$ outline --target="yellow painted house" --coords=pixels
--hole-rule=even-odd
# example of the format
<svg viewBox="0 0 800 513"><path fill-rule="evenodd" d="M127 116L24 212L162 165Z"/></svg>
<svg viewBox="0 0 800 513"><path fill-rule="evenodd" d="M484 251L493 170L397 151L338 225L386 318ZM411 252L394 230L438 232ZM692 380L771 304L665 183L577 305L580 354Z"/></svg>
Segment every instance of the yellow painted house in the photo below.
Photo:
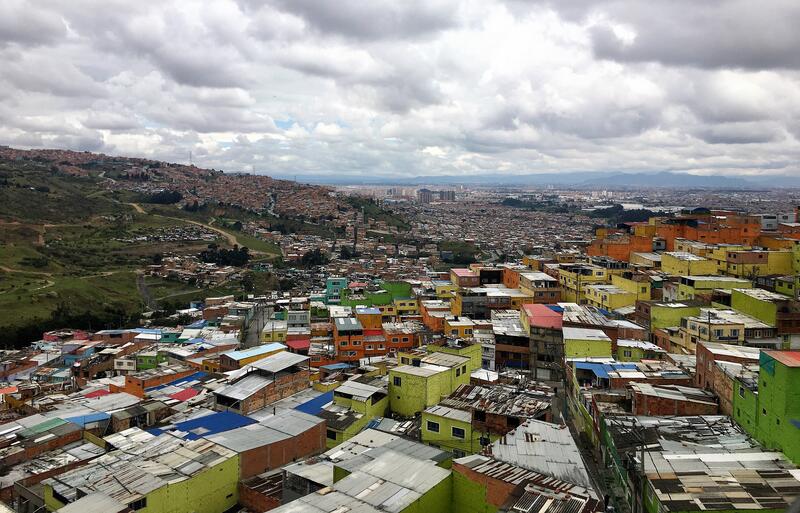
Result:
<svg viewBox="0 0 800 513"><path fill-rule="evenodd" d="M565 327L562 329L564 342L564 354L565 358L609 358L613 357L612 350L612 341L602 330L570 327Z"/></svg>
<svg viewBox="0 0 800 513"><path fill-rule="evenodd" d="M564 264L559 269L559 280L562 291L561 300L564 302L572 302L582 304L586 304L585 289L586 285L610 283L610 277L609 273L606 269L599 266L588 264Z"/></svg>
<svg viewBox="0 0 800 513"><path fill-rule="evenodd" d="M684 300L693 299L698 294L704 294L709 293L716 289L722 289L727 290L740 288L747 289L752 288L752 282L748 280L726 276L682 276L678 284L677 293L677 300Z"/></svg>
<svg viewBox="0 0 800 513"><path fill-rule="evenodd" d="M417 299L413 298L395 298L393 301L394 308L397 316L408 316L419 315L419 307Z"/></svg>
<svg viewBox="0 0 800 513"><path fill-rule="evenodd" d="M272 320L265 323L261 333L261 340L263 343L278 342L285 342L288 330L288 325L287 321L279 320Z"/></svg>
<svg viewBox="0 0 800 513"><path fill-rule="evenodd" d="M443 322L444 332L446 336L461 338L472 338L475 324L472 320L467 317L455 317L445 318Z"/></svg>
<svg viewBox="0 0 800 513"><path fill-rule="evenodd" d="M614 285L604 284L598 284L594 285L586 285L584 295L588 305L611 311L616 309L635 304L637 298L635 293L630 292Z"/></svg>
<svg viewBox="0 0 800 513"><path fill-rule="evenodd" d="M676 276L699 275L712 275L717 273L717 263L712 260L691 253L683 252L667 252L662 254L662 271L668 274Z"/></svg>

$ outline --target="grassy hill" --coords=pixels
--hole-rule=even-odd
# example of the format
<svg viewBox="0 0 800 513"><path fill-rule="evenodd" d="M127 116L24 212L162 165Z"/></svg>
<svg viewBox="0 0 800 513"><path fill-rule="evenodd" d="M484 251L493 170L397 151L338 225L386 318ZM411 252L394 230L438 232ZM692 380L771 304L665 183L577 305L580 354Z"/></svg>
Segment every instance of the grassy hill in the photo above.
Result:
<svg viewBox="0 0 800 513"><path fill-rule="evenodd" d="M179 228L201 225L213 227L213 212L186 214L176 205L152 205L135 203L141 196L131 191L109 189L102 165L85 174L65 172L48 161L0 158L0 335L0 347L9 347L29 342L41 336L42 331L65 326L98 329L136 323L145 307L137 274L144 266L153 262L154 255L165 253L196 254L207 246L208 241L186 241L165 243L148 239L148 235ZM233 287L210 291L195 289L186 285L147 277L150 293L165 305L218 293L244 292ZM219 228L219 236L215 242L222 246L230 246L232 240L253 250L256 259L275 259L280 251L272 244L226 228ZM236 208L225 213L235 220Z"/></svg>

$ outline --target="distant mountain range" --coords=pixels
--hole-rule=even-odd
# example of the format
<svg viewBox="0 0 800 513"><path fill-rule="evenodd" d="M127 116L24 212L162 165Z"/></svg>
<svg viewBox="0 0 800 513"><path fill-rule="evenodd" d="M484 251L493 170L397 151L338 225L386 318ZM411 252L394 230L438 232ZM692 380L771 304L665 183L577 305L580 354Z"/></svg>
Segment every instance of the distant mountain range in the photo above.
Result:
<svg viewBox="0 0 800 513"><path fill-rule="evenodd" d="M704 176L664 171L655 173L587 172L565 173L553 173L518 175L508 174L488 174L473 176L454 176L446 175L418 176L403 178L314 175L298 175L298 181L321 184L346 185L427 185L434 186L439 185L532 186L556 185L591 189L602 188L680 188L691 189L696 188L748 190L768 188L800 188L800 177L782 176L749 177L727 176Z"/></svg>

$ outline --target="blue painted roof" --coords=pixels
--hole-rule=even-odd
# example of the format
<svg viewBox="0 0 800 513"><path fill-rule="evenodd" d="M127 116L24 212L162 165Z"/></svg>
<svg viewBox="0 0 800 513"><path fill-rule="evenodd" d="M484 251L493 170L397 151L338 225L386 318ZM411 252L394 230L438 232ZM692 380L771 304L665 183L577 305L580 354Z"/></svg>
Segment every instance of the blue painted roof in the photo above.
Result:
<svg viewBox="0 0 800 513"><path fill-rule="evenodd" d="M202 437L216 434L249 425L257 422L256 420L228 411L224 411L177 423L172 426L167 430L159 428L154 428L147 431L157 436L168 431L178 431L187 432L183 437L188 440L196 440Z"/></svg>
<svg viewBox="0 0 800 513"><path fill-rule="evenodd" d="M233 351L224 353L223 354L235 360L239 360L271 352L286 350L286 346L280 343L272 343L259 346L244 350Z"/></svg>
<svg viewBox="0 0 800 513"><path fill-rule="evenodd" d="M110 419L110 414L103 412L98 412L96 413L72 417L64 417L63 420L82 426L90 423Z"/></svg>
<svg viewBox="0 0 800 513"><path fill-rule="evenodd" d="M609 379L608 371L625 370L636 370L637 366L632 363L615 363L611 364L588 362L575 362L574 364L577 369L592 371L598 378Z"/></svg>
<svg viewBox="0 0 800 513"><path fill-rule="evenodd" d="M351 367L351 365L347 363L334 363L336 364L331 364L325 365L320 367L321 369L334 371L335 370L342 370L347 369Z"/></svg>
<svg viewBox="0 0 800 513"><path fill-rule="evenodd" d="M180 378L179 378L174 381L157 386L146 389L146 391L150 391L159 390L165 388L169 386L176 386L188 382L201 379L205 377L207 373L200 371L193 374Z"/></svg>
<svg viewBox="0 0 800 513"><path fill-rule="evenodd" d="M333 401L333 391L322 394L311 400L297 406L294 409L310 415L317 415L322 410L325 405Z"/></svg>

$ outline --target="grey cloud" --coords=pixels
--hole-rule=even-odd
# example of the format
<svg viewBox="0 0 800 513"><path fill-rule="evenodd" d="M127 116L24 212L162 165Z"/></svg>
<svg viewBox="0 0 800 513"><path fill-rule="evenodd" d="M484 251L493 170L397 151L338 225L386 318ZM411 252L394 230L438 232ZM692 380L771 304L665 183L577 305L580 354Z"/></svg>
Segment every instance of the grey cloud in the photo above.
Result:
<svg viewBox="0 0 800 513"><path fill-rule="evenodd" d="M41 9L37 5L21 0L3 0L0 4L0 46L7 44L32 45L41 45L53 43L66 35L66 26L58 14Z"/></svg>
<svg viewBox="0 0 800 513"><path fill-rule="evenodd" d="M406 38L427 35L454 26L457 19L457 3L439 0L409 0L401 2L390 0L375 0L367 2L356 0L340 0L336 2L330 2L323 0L277 0L277 4L283 9L300 16L321 32L335 34L360 39Z"/></svg>
<svg viewBox="0 0 800 513"><path fill-rule="evenodd" d="M800 4L792 0L777 0L765 2L754 2L747 0L722 0L707 2L688 2L684 0L669 2L641 2L631 0L606 3L595 10L608 15L608 23L597 26L590 32L596 57L623 62L658 62L672 66L693 66L702 68L783 69L800 69L800 30ZM637 35L632 42L625 42L614 34L610 23L618 23L632 28Z"/></svg>
<svg viewBox="0 0 800 513"><path fill-rule="evenodd" d="M777 140L782 137L782 132L770 123L726 123L703 128L697 131L696 135L709 144L748 144L765 143Z"/></svg>

